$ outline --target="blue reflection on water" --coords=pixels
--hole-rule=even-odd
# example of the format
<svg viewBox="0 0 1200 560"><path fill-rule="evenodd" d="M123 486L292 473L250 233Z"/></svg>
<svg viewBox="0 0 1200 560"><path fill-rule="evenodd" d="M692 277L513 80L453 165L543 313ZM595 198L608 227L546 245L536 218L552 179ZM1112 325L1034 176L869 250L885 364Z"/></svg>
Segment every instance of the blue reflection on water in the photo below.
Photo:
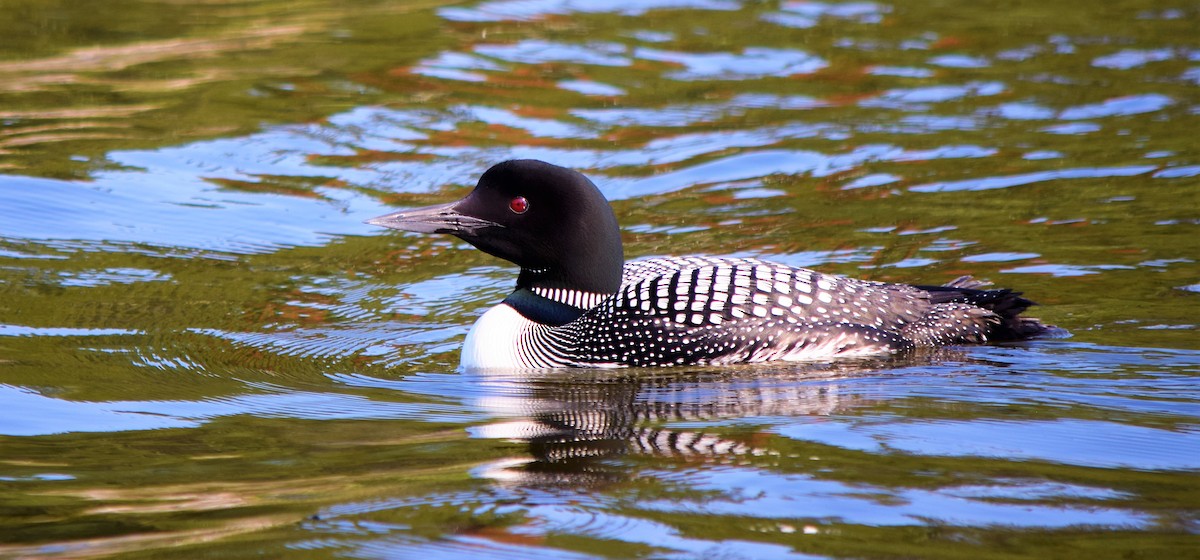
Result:
<svg viewBox="0 0 1200 560"><path fill-rule="evenodd" d="M537 19L552 15L562 15L582 13L616 13L626 15L640 15L652 10L665 9L728 10L738 10L741 6L737 2L722 0L508 0L494 0L480 3L470 8L455 7L438 9L438 14L447 20L469 22L480 22Z"/></svg>
<svg viewBox="0 0 1200 560"><path fill-rule="evenodd" d="M31 389L0 384L0 402L5 403L5 415L0 420L0 435L28 436L83 432L109 432L171 428L194 428L219 417L247 414L265 417L281 417L305 419L420 419L425 421L456 423L478 421L481 417L456 406L431 403L406 403L379 401L353 395L325 392L308 392L263 385L250 386L255 392L235 396L194 401L118 401L96 402L64 400L41 394Z"/></svg>
<svg viewBox="0 0 1200 560"><path fill-rule="evenodd" d="M1191 454L1181 451L1189 448L1200 452L1200 430L1185 428L1166 430L1110 422L1064 419L1049 421L1009 421L990 419L964 421L948 420L888 422L844 420L788 426L779 431L789 437L866 451L944 456L972 456L997 458L1007 460L1035 460L1102 468L1171 469L1200 469L1200 453Z"/></svg>
<svg viewBox="0 0 1200 560"><path fill-rule="evenodd" d="M712 468L708 469L653 473L662 478L686 478L689 484L698 489L723 492L727 497L700 501L682 500L660 500L642 504L649 510L742 516L816 519L877 526L934 522L963 526L1063 527L1085 525L1134 528L1153 524L1153 516L1121 508L1098 507L1093 503L1050 506L1032 502L1047 495L1060 499L1073 495L1098 496L1111 495L1109 490L1081 488L1049 488L1038 482L1029 485L1019 482L995 490L991 487L965 486L933 490L901 489L820 479L805 475L791 475L741 468ZM1010 503L991 500L1007 494Z"/></svg>

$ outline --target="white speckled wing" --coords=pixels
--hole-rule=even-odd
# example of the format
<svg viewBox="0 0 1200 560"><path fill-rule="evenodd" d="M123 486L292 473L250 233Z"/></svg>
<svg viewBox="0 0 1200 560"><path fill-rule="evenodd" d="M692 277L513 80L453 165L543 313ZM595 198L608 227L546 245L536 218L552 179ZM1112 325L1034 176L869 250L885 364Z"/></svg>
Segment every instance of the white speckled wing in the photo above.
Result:
<svg viewBox="0 0 1200 560"><path fill-rule="evenodd" d="M758 260L709 257L666 257L627 262L620 291L563 328L561 343L573 346L569 352L581 363L616 363L632 365L660 365L676 363L721 363L815 358L888 352L919 345L976 338L982 333L991 313L973 306L930 303L928 293L911 286L856 280Z"/></svg>
<svg viewBox="0 0 1200 560"><path fill-rule="evenodd" d="M781 319L788 322L821 321L849 322L883 328L898 328L923 316L930 305L924 292L908 285L888 284L846 278L754 259L699 257L669 257L630 262L626 267L623 286L617 297L623 305L637 306L645 312L670 318L676 322L695 325L714 324L751 317Z"/></svg>

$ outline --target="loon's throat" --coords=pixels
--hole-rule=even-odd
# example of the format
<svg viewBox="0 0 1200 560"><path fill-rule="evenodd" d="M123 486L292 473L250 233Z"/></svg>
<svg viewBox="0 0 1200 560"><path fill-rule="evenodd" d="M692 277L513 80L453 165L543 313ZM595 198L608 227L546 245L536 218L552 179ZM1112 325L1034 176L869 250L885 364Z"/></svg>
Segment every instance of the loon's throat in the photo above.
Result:
<svg viewBox="0 0 1200 560"><path fill-rule="evenodd" d="M598 246L594 243L579 244L564 240L563 246L552 259L543 259L538 263L524 262L520 259L507 259L521 266L517 281L517 288L553 288L595 294L613 294L621 289L624 266L623 251L618 240Z"/></svg>
<svg viewBox="0 0 1200 560"><path fill-rule="evenodd" d="M518 288L503 301L526 318L537 323L552 326L561 326L577 319L609 295L557 288L532 287L534 288Z"/></svg>

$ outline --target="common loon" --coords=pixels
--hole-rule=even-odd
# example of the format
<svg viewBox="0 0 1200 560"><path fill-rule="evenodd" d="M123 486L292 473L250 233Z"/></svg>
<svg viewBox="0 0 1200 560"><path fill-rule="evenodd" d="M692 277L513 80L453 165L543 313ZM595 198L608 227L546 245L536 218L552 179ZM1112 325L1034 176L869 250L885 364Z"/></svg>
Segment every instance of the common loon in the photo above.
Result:
<svg viewBox="0 0 1200 560"><path fill-rule="evenodd" d="M529 368L655 366L791 361L892 353L920 347L1025 339L1050 329L1037 320L1018 316L1033 303L1010 290L981 290L983 284L965 276L944 286L919 286L858 280L755 259L698 256L649 258L625 263L618 222L607 200L590 180L577 171L535 160L510 160L488 168L470 194L458 202L392 213L368 220L371 224L411 232L452 234L487 253L520 266L515 291L476 320L464 342L460 364L465 368Z"/></svg>

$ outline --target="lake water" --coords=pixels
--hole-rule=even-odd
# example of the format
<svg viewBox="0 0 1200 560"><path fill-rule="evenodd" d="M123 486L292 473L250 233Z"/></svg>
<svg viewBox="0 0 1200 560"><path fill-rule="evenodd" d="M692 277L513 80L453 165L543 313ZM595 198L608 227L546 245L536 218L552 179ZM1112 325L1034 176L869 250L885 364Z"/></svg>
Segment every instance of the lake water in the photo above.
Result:
<svg viewBox="0 0 1200 560"><path fill-rule="evenodd" d="M740 2L732 0L498 0L476 3L292 0L45 2L0 0L0 555L0 557L537 558L1185 558L1200 552L1200 9L1184 1L1040 2ZM1070 337L829 364L484 375L457 370L458 348L472 320L510 291L516 270L451 238L391 233L361 222L392 209L455 200L492 164L514 157L535 157L586 171L614 203L630 257L695 253L757 257L875 280L943 283L966 273L1020 290L1041 304L1032 313L1071 332Z"/></svg>

